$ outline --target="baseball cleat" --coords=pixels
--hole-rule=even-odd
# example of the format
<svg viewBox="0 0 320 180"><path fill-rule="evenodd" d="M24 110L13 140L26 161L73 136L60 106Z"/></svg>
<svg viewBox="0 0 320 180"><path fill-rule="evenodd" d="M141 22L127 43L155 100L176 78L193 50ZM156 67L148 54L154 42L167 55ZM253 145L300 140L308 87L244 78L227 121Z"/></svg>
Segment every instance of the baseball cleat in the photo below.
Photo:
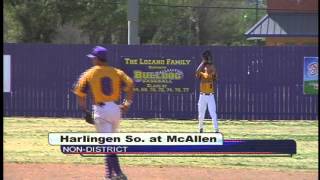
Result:
<svg viewBox="0 0 320 180"><path fill-rule="evenodd" d="M200 133L203 133L203 128L201 128L200 131Z"/></svg>
<svg viewBox="0 0 320 180"><path fill-rule="evenodd" d="M127 180L129 179L125 176L127 175L121 174L116 176L111 178L111 180Z"/></svg>

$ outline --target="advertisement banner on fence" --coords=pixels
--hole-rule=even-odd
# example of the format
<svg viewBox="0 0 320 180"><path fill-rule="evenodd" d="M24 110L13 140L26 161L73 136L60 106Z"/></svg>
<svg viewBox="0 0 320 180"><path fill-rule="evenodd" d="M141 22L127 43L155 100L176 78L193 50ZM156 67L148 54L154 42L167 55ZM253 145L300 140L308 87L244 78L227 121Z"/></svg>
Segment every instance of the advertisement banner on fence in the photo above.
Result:
<svg viewBox="0 0 320 180"><path fill-rule="evenodd" d="M7 92L5 93L11 92L11 55L4 55L3 58L3 92Z"/></svg>
<svg viewBox="0 0 320 180"><path fill-rule="evenodd" d="M303 86L304 94L309 95L317 95L318 93L318 57L304 57L304 79Z"/></svg>
<svg viewBox="0 0 320 180"><path fill-rule="evenodd" d="M129 57L122 57L121 61L121 65L122 69L126 71L130 77L133 77L135 84L135 92L163 93L189 93L194 91L195 69L195 64L194 58L161 58Z"/></svg>

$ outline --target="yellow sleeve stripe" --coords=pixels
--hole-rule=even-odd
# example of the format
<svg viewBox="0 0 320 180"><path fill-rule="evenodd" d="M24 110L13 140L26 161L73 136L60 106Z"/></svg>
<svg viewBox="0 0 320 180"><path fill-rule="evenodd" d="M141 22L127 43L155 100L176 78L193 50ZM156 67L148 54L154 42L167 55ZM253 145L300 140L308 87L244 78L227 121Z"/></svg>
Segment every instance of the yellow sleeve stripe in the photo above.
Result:
<svg viewBox="0 0 320 180"><path fill-rule="evenodd" d="M77 96L84 97L86 96L86 94L80 91L75 90L74 92L73 90L74 94L76 94Z"/></svg>

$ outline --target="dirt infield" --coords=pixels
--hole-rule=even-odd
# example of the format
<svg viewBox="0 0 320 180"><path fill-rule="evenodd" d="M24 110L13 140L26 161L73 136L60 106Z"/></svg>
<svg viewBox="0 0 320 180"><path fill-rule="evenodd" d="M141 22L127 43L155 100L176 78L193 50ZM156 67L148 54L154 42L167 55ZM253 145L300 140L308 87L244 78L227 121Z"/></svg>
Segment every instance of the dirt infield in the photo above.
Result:
<svg viewBox="0 0 320 180"><path fill-rule="evenodd" d="M129 180L236 180L257 180L255 179L264 180L276 179L287 180L314 180L318 179L318 171L308 172L294 172L263 170L241 169L222 169L206 168L172 167L124 167L123 170L127 175ZM4 179L9 180L53 180L73 179L90 180L103 180L103 173L104 165L84 165L62 164L27 164L5 163L4 166Z"/></svg>

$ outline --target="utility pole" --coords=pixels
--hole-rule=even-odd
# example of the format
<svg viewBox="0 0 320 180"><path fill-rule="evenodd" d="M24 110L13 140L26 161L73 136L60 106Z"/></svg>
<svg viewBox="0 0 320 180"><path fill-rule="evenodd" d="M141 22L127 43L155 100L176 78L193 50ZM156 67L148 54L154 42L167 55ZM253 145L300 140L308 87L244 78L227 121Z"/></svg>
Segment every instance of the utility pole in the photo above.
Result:
<svg viewBox="0 0 320 180"><path fill-rule="evenodd" d="M139 30L139 0L128 0L127 18L128 22L128 45L139 45L140 43L140 39L138 34Z"/></svg>
<svg viewBox="0 0 320 180"><path fill-rule="evenodd" d="M256 21L254 22L258 22L258 7L259 3L258 0L256 0ZM259 39L255 40L255 44L258 45L259 45L259 40L257 40Z"/></svg>
<svg viewBox="0 0 320 180"><path fill-rule="evenodd" d="M259 4L258 0L256 0L256 22L258 22L258 8Z"/></svg>

